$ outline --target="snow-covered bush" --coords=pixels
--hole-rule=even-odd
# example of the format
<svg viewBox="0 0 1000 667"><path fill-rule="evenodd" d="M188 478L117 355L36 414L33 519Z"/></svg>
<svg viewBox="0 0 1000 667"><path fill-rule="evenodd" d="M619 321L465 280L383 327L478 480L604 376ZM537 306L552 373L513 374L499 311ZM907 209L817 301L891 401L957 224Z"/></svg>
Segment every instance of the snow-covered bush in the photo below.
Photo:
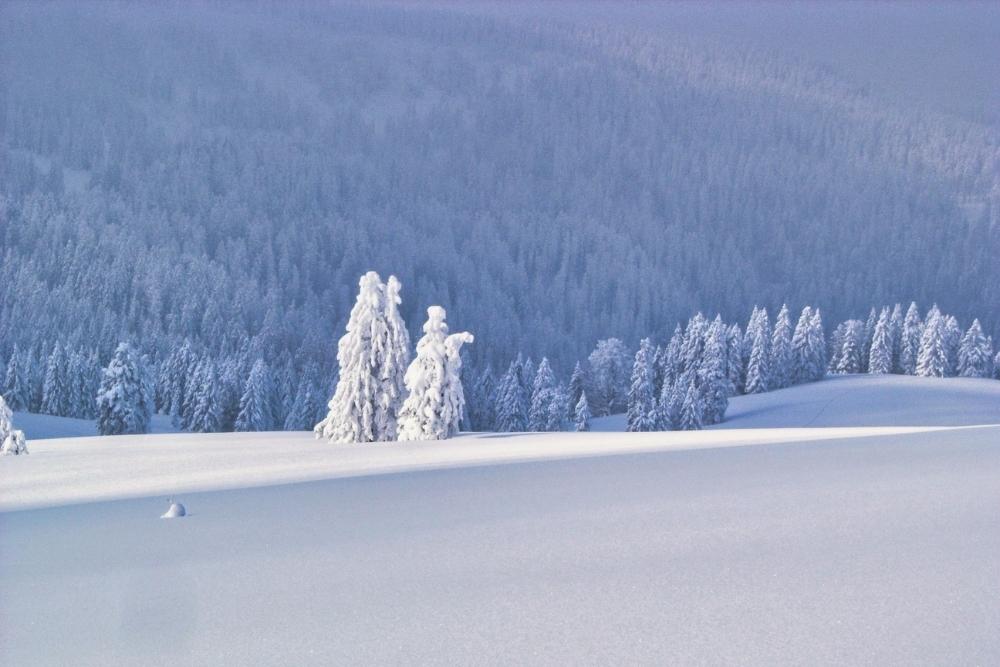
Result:
<svg viewBox="0 0 1000 667"><path fill-rule="evenodd" d="M12 412L3 397L4 396L0 396L0 455L11 455L28 454L23 431L13 429Z"/></svg>

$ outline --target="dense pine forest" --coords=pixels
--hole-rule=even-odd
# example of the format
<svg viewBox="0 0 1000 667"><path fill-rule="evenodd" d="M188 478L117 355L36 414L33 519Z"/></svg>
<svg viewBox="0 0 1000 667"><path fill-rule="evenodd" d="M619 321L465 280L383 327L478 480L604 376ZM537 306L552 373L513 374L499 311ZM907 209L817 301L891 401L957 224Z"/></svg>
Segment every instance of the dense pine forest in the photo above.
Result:
<svg viewBox="0 0 1000 667"><path fill-rule="evenodd" d="M312 427L336 381L336 346L354 302L358 276L371 269L398 276L403 286L401 313L416 341L426 304L442 304L453 323L477 336L465 352L467 376L479 378L490 366L500 378L515 356L547 361L564 383L600 341L617 336L631 363L643 337L666 346L677 322L701 310L738 323L757 303L775 315L783 304L821 303L828 323L867 317L871 303L937 303L966 327L978 316L984 336L997 335L1000 322L1000 133L992 121L884 99L825 69L767 50L727 49L723 40L700 40L695 28L682 40L624 22L608 26L543 14L391 5L333 5L190 3L57 5L8 2L0 8L0 362L25 366L35 410L94 417L97 406L44 395L47 368L67 368L80 396L92 397L121 341L128 341L159 387L156 408L181 415L186 396L163 377L181 371L219 380L225 426L234 426L245 385L256 367L285 405L273 426ZM827 335L853 340L857 325ZM294 421L285 413L306 389ZM843 370L859 367L851 352Z"/></svg>

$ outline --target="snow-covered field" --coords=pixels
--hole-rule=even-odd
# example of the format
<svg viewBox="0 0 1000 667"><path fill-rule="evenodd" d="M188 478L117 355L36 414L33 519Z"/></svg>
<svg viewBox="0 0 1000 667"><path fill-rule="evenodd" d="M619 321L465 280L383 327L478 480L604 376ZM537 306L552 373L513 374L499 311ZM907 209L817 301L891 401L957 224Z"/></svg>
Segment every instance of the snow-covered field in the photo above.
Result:
<svg viewBox="0 0 1000 667"><path fill-rule="evenodd" d="M733 401L731 430L654 434L478 434L438 443L400 443L354 447L319 444L307 434L179 435L30 440L31 455L0 461L0 664L54 665L648 663L776 664L996 664L1000 659L1000 595L1000 425L1000 408L999 383L987 381L843 378ZM161 521L169 495L186 504L189 517Z"/></svg>

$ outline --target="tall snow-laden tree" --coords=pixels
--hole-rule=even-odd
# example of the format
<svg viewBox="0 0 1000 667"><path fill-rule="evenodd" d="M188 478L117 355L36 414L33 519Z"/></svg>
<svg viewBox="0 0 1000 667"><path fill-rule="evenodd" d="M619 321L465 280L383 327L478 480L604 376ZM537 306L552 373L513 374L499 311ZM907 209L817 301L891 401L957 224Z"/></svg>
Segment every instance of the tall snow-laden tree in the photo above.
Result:
<svg viewBox="0 0 1000 667"><path fill-rule="evenodd" d="M43 387L42 412L46 414L61 416L68 416L71 411L71 389L68 371L68 363L66 354L62 345L57 341L47 361Z"/></svg>
<svg viewBox="0 0 1000 667"><path fill-rule="evenodd" d="M138 356L128 343L120 343L103 375L97 396L98 417L97 428L101 435L137 434L148 432L150 415L146 403L145 373Z"/></svg>
<svg viewBox="0 0 1000 667"><path fill-rule="evenodd" d="M627 391L630 377L631 357L623 342L615 337L599 341L589 358L595 395L590 396L591 404L597 415L608 415L624 411L626 407Z"/></svg>
<svg viewBox="0 0 1000 667"><path fill-rule="evenodd" d="M574 413L574 422L576 431L581 432L590 430L590 423L591 415L588 401L585 390L580 395L580 397L575 406Z"/></svg>
<svg viewBox="0 0 1000 667"><path fill-rule="evenodd" d="M28 453L25 441L24 435L21 431L14 429L12 418L12 411L8 406L3 396L0 396L0 455L19 455Z"/></svg>
<svg viewBox="0 0 1000 667"><path fill-rule="evenodd" d="M916 303L911 301L904 318L901 336L900 361L900 369L903 374L912 375L916 374L919 353L923 326Z"/></svg>
<svg viewBox="0 0 1000 667"><path fill-rule="evenodd" d="M787 304L783 304L775 321L771 339L770 362L770 376L769 388L774 389L788 387L792 382L792 332L789 312Z"/></svg>
<svg viewBox="0 0 1000 667"><path fill-rule="evenodd" d="M475 379L472 389L473 400L469 410L472 430L481 431L490 431L495 429L496 414L495 410L497 385L491 365L487 365L485 369Z"/></svg>
<svg viewBox="0 0 1000 667"><path fill-rule="evenodd" d="M385 286L385 316L386 336L385 351L379 375L380 385L377 397L375 423L383 426L379 440L396 440L397 421L405 396L405 377L410 361L410 337L404 321L399 311L401 284L394 275L390 275Z"/></svg>
<svg viewBox="0 0 1000 667"><path fill-rule="evenodd" d="M814 373L813 380L822 380L826 373L827 367L826 338L822 320L821 312L818 308L813 311L811 326L809 330L810 346L812 353L813 364L812 365Z"/></svg>
<svg viewBox="0 0 1000 667"><path fill-rule="evenodd" d="M710 424L721 423L724 419L732 389L725 367L727 351L726 344L726 328L718 316L706 332L706 338L698 375L703 397L703 422Z"/></svg>
<svg viewBox="0 0 1000 667"><path fill-rule="evenodd" d="M497 388L496 397L496 430L500 432L521 432L526 430L527 426L529 403L529 398L521 377L524 369L520 355L512 361L506 373L502 376Z"/></svg>
<svg viewBox="0 0 1000 667"><path fill-rule="evenodd" d="M417 344L416 356L405 373L405 386L409 393L402 407L399 417L399 439L404 441L445 439L458 433L464 407L464 395L461 379L461 348L463 344L472 343L474 338L469 332L463 332L449 335L445 309L439 306L432 306L427 309L428 319L423 328L424 335Z"/></svg>
<svg viewBox="0 0 1000 667"><path fill-rule="evenodd" d="M732 324L727 331L727 376L728 376L733 395L742 393L744 388L743 385L745 377L745 372L743 366L743 352L742 348L743 340L743 335L738 324Z"/></svg>
<svg viewBox="0 0 1000 667"><path fill-rule="evenodd" d="M870 310L868 318L865 323L862 332L862 338L861 357L862 361L861 372L867 373L871 346L878 317L876 309L873 306Z"/></svg>
<svg viewBox="0 0 1000 667"><path fill-rule="evenodd" d="M935 304L928 313L924 324L917 361L916 375L926 377L946 377L948 370L948 355L945 338L945 320Z"/></svg>
<svg viewBox="0 0 1000 667"><path fill-rule="evenodd" d="M553 393L553 397L549 404L548 419L545 430L550 432L563 431L570 418L569 407L569 396L567 387L563 384L559 382L554 389Z"/></svg>
<svg viewBox="0 0 1000 667"><path fill-rule="evenodd" d="M900 303L896 303L893 308L890 318L890 334L892 365L891 373L898 374L902 373L901 361L902 345L902 337L904 317Z"/></svg>
<svg viewBox="0 0 1000 667"><path fill-rule="evenodd" d="M683 403L680 410L678 421L678 428L681 430L700 430L703 426L704 407L702 401L701 393L692 378L687 385L684 395Z"/></svg>
<svg viewBox="0 0 1000 667"><path fill-rule="evenodd" d="M31 392L26 365L27 355L22 355L15 343L11 356L8 361L5 374L2 394L7 400L7 405L14 411L28 410Z"/></svg>
<svg viewBox="0 0 1000 667"><path fill-rule="evenodd" d="M551 404L556 397L555 392L557 383L547 357L543 357L537 368L533 383L527 427L529 431L548 431L549 415Z"/></svg>
<svg viewBox="0 0 1000 667"><path fill-rule="evenodd" d="M949 315L944 318L944 330L943 337L947 361L946 376L955 376L958 372L958 365L959 361L958 357L961 340L963 335L957 320L954 316Z"/></svg>
<svg viewBox="0 0 1000 667"><path fill-rule="evenodd" d="M672 385L683 371L683 366L682 349L684 341L684 335L679 322L675 328L670 340L666 348L663 372L663 383Z"/></svg>
<svg viewBox="0 0 1000 667"><path fill-rule="evenodd" d="M702 313L698 312L689 320L685 331L680 353L682 364L681 372L698 371L703 351L705 335L709 323Z"/></svg>
<svg viewBox="0 0 1000 667"><path fill-rule="evenodd" d="M269 431L275 429L273 404L274 394L273 383L269 367L263 359L258 359L254 364L245 384L243 393L240 400L240 409L234 425L236 431L247 432Z"/></svg>
<svg viewBox="0 0 1000 667"><path fill-rule="evenodd" d="M398 303L398 281L388 293L376 272L370 271L359 279L359 292L344 334L338 343L339 378L334 395L330 400L328 414L314 429L316 436L333 442L362 443L395 439L397 406L401 391L398 385L398 365L409 354L401 349L406 340L396 307Z"/></svg>
<svg viewBox="0 0 1000 667"><path fill-rule="evenodd" d="M875 325L869 353L868 372L872 374L889 374L892 369L892 345L890 315L887 308L883 308Z"/></svg>
<svg viewBox="0 0 1000 667"><path fill-rule="evenodd" d="M167 397L163 406L164 412L170 415L175 426L181 426L184 419L184 407L188 397L188 382L194 374L198 360L197 356L194 352L190 341L186 338L180 347L175 349L167 359L165 374L165 388L161 391L166 393Z"/></svg>
<svg viewBox="0 0 1000 667"><path fill-rule="evenodd" d="M845 325L837 359L837 364L834 370L838 373L849 374L862 373L864 366L862 358L864 343L864 330L865 324L859 320L848 320Z"/></svg>
<svg viewBox="0 0 1000 667"><path fill-rule="evenodd" d="M746 385L745 390L746 394L762 393L768 390L768 377L769 373L768 364L769 359L768 352L768 334L765 328L759 325L754 327L756 334L752 342L750 356L747 365Z"/></svg>
<svg viewBox="0 0 1000 667"><path fill-rule="evenodd" d="M588 378L580 362L577 361L570 379L568 390L568 395L569 405L574 406L579 402L580 396L584 393L588 383Z"/></svg>
<svg viewBox="0 0 1000 667"><path fill-rule="evenodd" d="M195 385L191 393L195 398L191 411L188 429L194 432L207 433L221 431L221 421L219 399L219 384L215 363L207 357L199 365Z"/></svg>
<svg viewBox="0 0 1000 667"><path fill-rule="evenodd" d="M807 304L802 310L792 337L791 348L792 382L796 384L811 381L815 372L811 367L812 363L810 341L810 331L812 315L812 308Z"/></svg>
<svg viewBox="0 0 1000 667"><path fill-rule="evenodd" d="M626 430L632 432L650 431L655 430L657 425L656 404L655 396L653 392L654 382L652 362L653 350L650 340L646 338L641 341L633 363L630 386L627 397Z"/></svg>
<svg viewBox="0 0 1000 667"><path fill-rule="evenodd" d="M983 332L978 319L975 319L961 340L958 355L958 375L965 377L987 378L991 376L993 354L989 341Z"/></svg>

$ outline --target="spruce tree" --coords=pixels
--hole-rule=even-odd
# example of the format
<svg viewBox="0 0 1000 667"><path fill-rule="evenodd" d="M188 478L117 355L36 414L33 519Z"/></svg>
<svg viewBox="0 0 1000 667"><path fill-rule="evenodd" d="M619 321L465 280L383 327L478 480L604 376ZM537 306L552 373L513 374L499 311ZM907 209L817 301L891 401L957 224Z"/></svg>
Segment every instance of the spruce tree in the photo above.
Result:
<svg viewBox="0 0 1000 667"><path fill-rule="evenodd" d="M580 397L585 391L588 381L586 374L579 360L575 365L569 384L568 392L569 396L568 400L570 405L575 406L579 401Z"/></svg>
<svg viewBox="0 0 1000 667"><path fill-rule="evenodd" d="M614 337L599 341L595 349L588 358L592 374L592 379L596 394L591 396L591 406L597 414L602 416L623 412L626 408L627 391L630 377L631 356L622 341Z"/></svg>
<svg viewBox="0 0 1000 667"><path fill-rule="evenodd" d="M263 359L258 359L254 364L246 381L240 401L240 409L234 424L235 431L248 432L269 431L275 429L273 405L273 384L270 370Z"/></svg>
<svg viewBox="0 0 1000 667"><path fill-rule="evenodd" d="M770 362L770 377L769 388L772 389L788 387L792 382L792 332L788 306L784 303L775 321L771 339Z"/></svg>
<svg viewBox="0 0 1000 667"><path fill-rule="evenodd" d="M680 410L678 422L678 428L681 430L700 430L703 426L704 407L702 403L701 393L695 383L692 379L688 384L684 396L683 403Z"/></svg>
<svg viewBox="0 0 1000 667"><path fill-rule="evenodd" d="M543 357L537 369L533 383L528 420L528 430L538 432L548 430L550 407L555 398L556 380L547 358Z"/></svg>
<svg viewBox="0 0 1000 667"><path fill-rule="evenodd" d="M726 354L726 328L718 316L706 333L706 340L698 375L703 397L703 421L710 424L721 423L724 419L732 389L725 370Z"/></svg>
<svg viewBox="0 0 1000 667"><path fill-rule="evenodd" d="M554 388L553 397L549 404L548 419L545 430L552 432L565 430L564 429L569 419L569 400L568 390L564 384L560 383Z"/></svg>
<svg viewBox="0 0 1000 667"><path fill-rule="evenodd" d="M474 401L470 409L470 418L472 422L472 430L481 431L490 431L495 429L496 415L495 411L497 386L491 365L487 365L483 372L476 378L473 388Z"/></svg>
<svg viewBox="0 0 1000 667"><path fill-rule="evenodd" d="M575 406L574 413L574 422L576 431L581 432L590 430L590 424L591 414L585 390L580 395L580 397Z"/></svg>
<svg viewBox="0 0 1000 667"><path fill-rule="evenodd" d="M23 355L15 344L6 368L2 393L10 409L16 411L28 410L30 399L30 388L25 360L27 355Z"/></svg>
<svg viewBox="0 0 1000 667"><path fill-rule="evenodd" d="M449 335L445 309L439 306L430 306L427 311L428 319L423 328L424 335L416 345L417 354L405 374L405 386L409 393L400 411L399 418L398 439L404 441L445 439L458 433L465 403L461 377L461 348L463 344L473 343L474 337L469 332L463 332Z"/></svg>
<svg viewBox="0 0 1000 667"><path fill-rule="evenodd" d="M912 375L916 374L919 353L923 327L915 301L910 303L904 319L901 335L900 362L900 370L903 374Z"/></svg>
<svg viewBox="0 0 1000 667"><path fill-rule="evenodd" d="M988 339L983 333L978 319L974 319L973 323L961 339L958 355L958 375L964 377L987 378L991 376L992 356L992 350Z"/></svg>
<svg viewBox="0 0 1000 667"><path fill-rule="evenodd" d="M646 338L641 341L633 363L630 386L627 397L626 430L632 432L651 431L656 429L656 404L653 388L654 384L652 362L653 350L650 339Z"/></svg>
<svg viewBox="0 0 1000 667"><path fill-rule="evenodd" d="M328 415L314 429L316 436L333 442L362 443L395 439L398 406L402 391L399 385L399 365L409 354L401 349L406 339L402 322L398 315L398 282L390 278L391 288L383 285L377 273L371 270L359 279L359 292L344 334L339 341L337 357L340 369L336 390L330 400Z"/></svg>
<svg viewBox="0 0 1000 667"><path fill-rule="evenodd" d="M926 377L945 377L948 370L948 356L945 338L945 321L935 305L928 313L924 325L921 337L916 369L916 375Z"/></svg>
<svg viewBox="0 0 1000 667"><path fill-rule="evenodd" d="M102 435L137 434L148 432L150 414L146 405L145 373L140 360L129 344L120 342L108 366L103 373L97 397L98 416L97 423L98 432Z"/></svg>
<svg viewBox="0 0 1000 667"><path fill-rule="evenodd" d="M890 316L887 308L883 308L875 326L869 353L868 372L872 374L889 374L892 369L892 346Z"/></svg>
<svg viewBox="0 0 1000 667"><path fill-rule="evenodd" d="M528 398L521 376L523 365L520 355L512 361L508 369L499 382L496 394L496 430L500 432L523 432L527 426Z"/></svg>
<svg viewBox="0 0 1000 667"><path fill-rule="evenodd" d="M738 324L732 324L727 331L727 374L732 391L732 395L743 393L745 378L745 370L743 367L743 336Z"/></svg>
<svg viewBox="0 0 1000 667"><path fill-rule="evenodd" d="M65 352L61 344L57 341L47 362L43 386L43 396L41 408L43 413L58 416L69 416L71 409L71 390L68 369L68 360Z"/></svg>
<svg viewBox="0 0 1000 667"><path fill-rule="evenodd" d="M901 361L902 345L902 337L904 318L902 311L901 304L896 303L892 311L890 318L890 334L892 365L891 373L898 374L902 373Z"/></svg>
<svg viewBox="0 0 1000 667"><path fill-rule="evenodd" d="M768 366L768 338L767 331L759 324L754 325L755 335L752 343L750 356L747 365L747 373L745 390L747 394L762 393L768 390L767 380L769 371Z"/></svg>
<svg viewBox="0 0 1000 667"><path fill-rule="evenodd" d="M948 316L944 317L944 330L943 337L947 362L945 377L957 375L959 362L959 351L961 340L963 335L957 320L954 316Z"/></svg>
<svg viewBox="0 0 1000 667"><path fill-rule="evenodd" d="M865 324L859 320L849 320L845 324L837 358L837 364L834 370L838 373L847 374L862 373L864 365L862 359L864 344L864 330Z"/></svg>
<svg viewBox="0 0 1000 667"><path fill-rule="evenodd" d="M813 376L810 341L809 337L812 315L812 309L807 304L802 310L793 334L791 344L791 381L796 384L811 381Z"/></svg>
<svg viewBox="0 0 1000 667"><path fill-rule="evenodd" d="M205 358L199 366L196 381L192 394L195 398L191 411L189 430L202 433L217 432L221 430L221 411L219 403L219 383L215 364L211 359Z"/></svg>
<svg viewBox="0 0 1000 667"><path fill-rule="evenodd" d="M827 350L825 333L823 325L821 311L817 308L813 312L811 325L809 331L813 373L812 380L821 380L825 376L827 368Z"/></svg>

